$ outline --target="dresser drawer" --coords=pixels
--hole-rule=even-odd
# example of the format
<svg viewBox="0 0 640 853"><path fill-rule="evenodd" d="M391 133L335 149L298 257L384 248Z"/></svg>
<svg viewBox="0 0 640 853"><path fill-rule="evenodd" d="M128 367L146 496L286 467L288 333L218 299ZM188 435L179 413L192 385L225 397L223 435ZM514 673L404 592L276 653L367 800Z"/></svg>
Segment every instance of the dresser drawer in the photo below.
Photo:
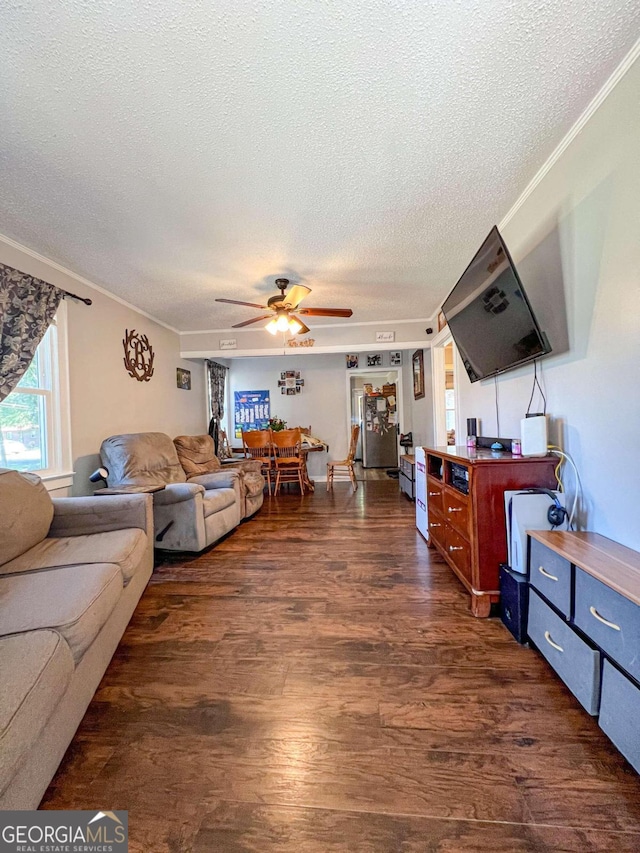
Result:
<svg viewBox="0 0 640 853"><path fill-rule="evenodd" d="M471 547L469 542L447 523L445 528L446 532L446 536L445 541L447 554L463 577L471 584Z"/></svg>
<svg viewBox="0 0 640 853"><path fill-rule="evenodd" d="M430 536L444 549L445 547L445 525L444 518L430 506L428 508L428 531Z"/></svg>
<svg viewBox="0 0 640 853"><path fill-rule="evenodd" d="M469 502L468 498L447 488L443 493L443 511L446 520L465 536L469 536Z"/></svg>
<svg viewBox="0 0 640 853"><path fill-rule="evenodd" d="M399 486L401 491L406 494L409 498L414 499L414 481L409 477L405 474L403 470L400 470L399 475Z"/></svg>
<svg viewBox="0 0 640 853"><path fill-rule="evenodd" d="M443 512L442 490L443 490L442 484L437 481L428 475L427 480L427 504L429 508L433 507L439 512Z"/></svg>
<svg viewBox="0 0 640 853"><path fill-rule="evenodd" d="M400 458L400 470L409 478L413 480L414 478L414 458L403 454Z"/></svg>
<svg viewBox="0 0 640 853"><path fill-rule="evenodd" d="M600 710L599 725L638 773L640 773L640 689L605 659L603 669L601 705Z"/></svg>
<svg viewBox="0 0 640 853"><path fill-rule="evenodd" d="M530 583L537 589L568 618L571 616L571 592L572 566L570 562L534 539L530 539L531 545L529 565L530 569Z"/></svg>
<svg viewBox="0 0 640 853"><path fill-rule="evenodd" d="M574 623L579 627L602 649L633 677L640 680L640 607L636 604L582 570L576 567Z"/></svg>
<svg viewBox="0 0 640 853"><path fill-rule="evenodd" d="M532 590L530 595L528 623L528 635L535 645L587 711L594 716L598 713L600 694L600 653L592 648Z"/></svg>

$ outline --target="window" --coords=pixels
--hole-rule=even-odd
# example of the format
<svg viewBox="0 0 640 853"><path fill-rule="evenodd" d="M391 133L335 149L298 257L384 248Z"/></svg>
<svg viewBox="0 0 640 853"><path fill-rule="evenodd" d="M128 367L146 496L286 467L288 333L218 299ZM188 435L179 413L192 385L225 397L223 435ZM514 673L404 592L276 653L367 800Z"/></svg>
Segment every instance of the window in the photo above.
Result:
<svg viewBox="0 0 640 853"><path fill-rule="evenodd" d="M0 467L36 472L55 489L71 484L70 463L66 336L66 307L62 301L55 318L41 342L29 367L16 388L0 405Z"/></svg>

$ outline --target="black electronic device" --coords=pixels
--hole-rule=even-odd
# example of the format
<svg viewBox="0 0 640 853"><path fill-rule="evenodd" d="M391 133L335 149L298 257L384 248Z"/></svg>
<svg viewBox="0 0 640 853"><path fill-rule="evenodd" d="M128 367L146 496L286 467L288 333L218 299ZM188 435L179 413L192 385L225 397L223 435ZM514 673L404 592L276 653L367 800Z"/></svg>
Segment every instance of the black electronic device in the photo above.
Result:
<svg viewBox="0 0 640 853"><path fill-rule="evenodd" d="M529 586L526 576L512 571L504 564L500 564L499 576L501 620L519 643L524 645L527 641L527 623L529 592Z"/></svg>
<svg viewBox="0 0 640 853"><path fill-rule="evenodd" d="M515 267L498 229L494 227L443 304L442 309L466 370L472 382L496 375L551 352L551 346L539 326Z"/></svg>
<svg viewBox="0 0 640 853"><path fill-rule="evenodd" d="M469 492L469 472L467 467L454 462L451 462L451 486L467 496Z"/></svg>
<svg viewBox="0 0 640 853"><path fill-rule="evenodd" d="M547 511L547 519L553 528L563 524L569 514L558 498L557 493L549 489L541 487L537 487L532 489L526 490L528 493L547 494L552 501Z"/></svg>

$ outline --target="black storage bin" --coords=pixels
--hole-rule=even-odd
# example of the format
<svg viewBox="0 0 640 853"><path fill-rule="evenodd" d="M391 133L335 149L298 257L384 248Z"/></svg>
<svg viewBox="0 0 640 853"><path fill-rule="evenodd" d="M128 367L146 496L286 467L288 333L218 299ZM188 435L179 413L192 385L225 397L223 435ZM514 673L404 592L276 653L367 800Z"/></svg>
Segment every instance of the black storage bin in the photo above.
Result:
<svg viewBox="0 0 640 853"><path fill-rule="evenodd" d="M500 594L500 608L502 621L518 642L524 645L527 641L527 627L529 588L526 575L514 572L505 565L501 563L499 576Z"/></svg>

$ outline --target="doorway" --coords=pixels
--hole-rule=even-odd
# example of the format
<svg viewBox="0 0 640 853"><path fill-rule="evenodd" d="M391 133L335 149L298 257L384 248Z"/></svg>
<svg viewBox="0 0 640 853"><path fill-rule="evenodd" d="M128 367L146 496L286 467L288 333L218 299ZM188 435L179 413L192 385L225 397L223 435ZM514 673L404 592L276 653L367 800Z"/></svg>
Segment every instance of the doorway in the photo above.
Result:
<svg viewBox="0 0 640 853"><path fill-rule="evenodd" d="M432 342L432 372L434 403L434 427L435 445L440 446L455 445L460 439L457 433L459 428L458 424L459 414L457 376L457 350L450 334L446 328Z"/></svg>
<svg viewBox="0 0 640 853"><path fill-rule="evenodd" d="M363 369L349 371L347 375L349 407L349 433L354 424L360 425L360 435L356 452L356 458L365 473L377 469L398 469L399 437L399 426L402 409L402 379L400 371L393 369Z"/></svg>

